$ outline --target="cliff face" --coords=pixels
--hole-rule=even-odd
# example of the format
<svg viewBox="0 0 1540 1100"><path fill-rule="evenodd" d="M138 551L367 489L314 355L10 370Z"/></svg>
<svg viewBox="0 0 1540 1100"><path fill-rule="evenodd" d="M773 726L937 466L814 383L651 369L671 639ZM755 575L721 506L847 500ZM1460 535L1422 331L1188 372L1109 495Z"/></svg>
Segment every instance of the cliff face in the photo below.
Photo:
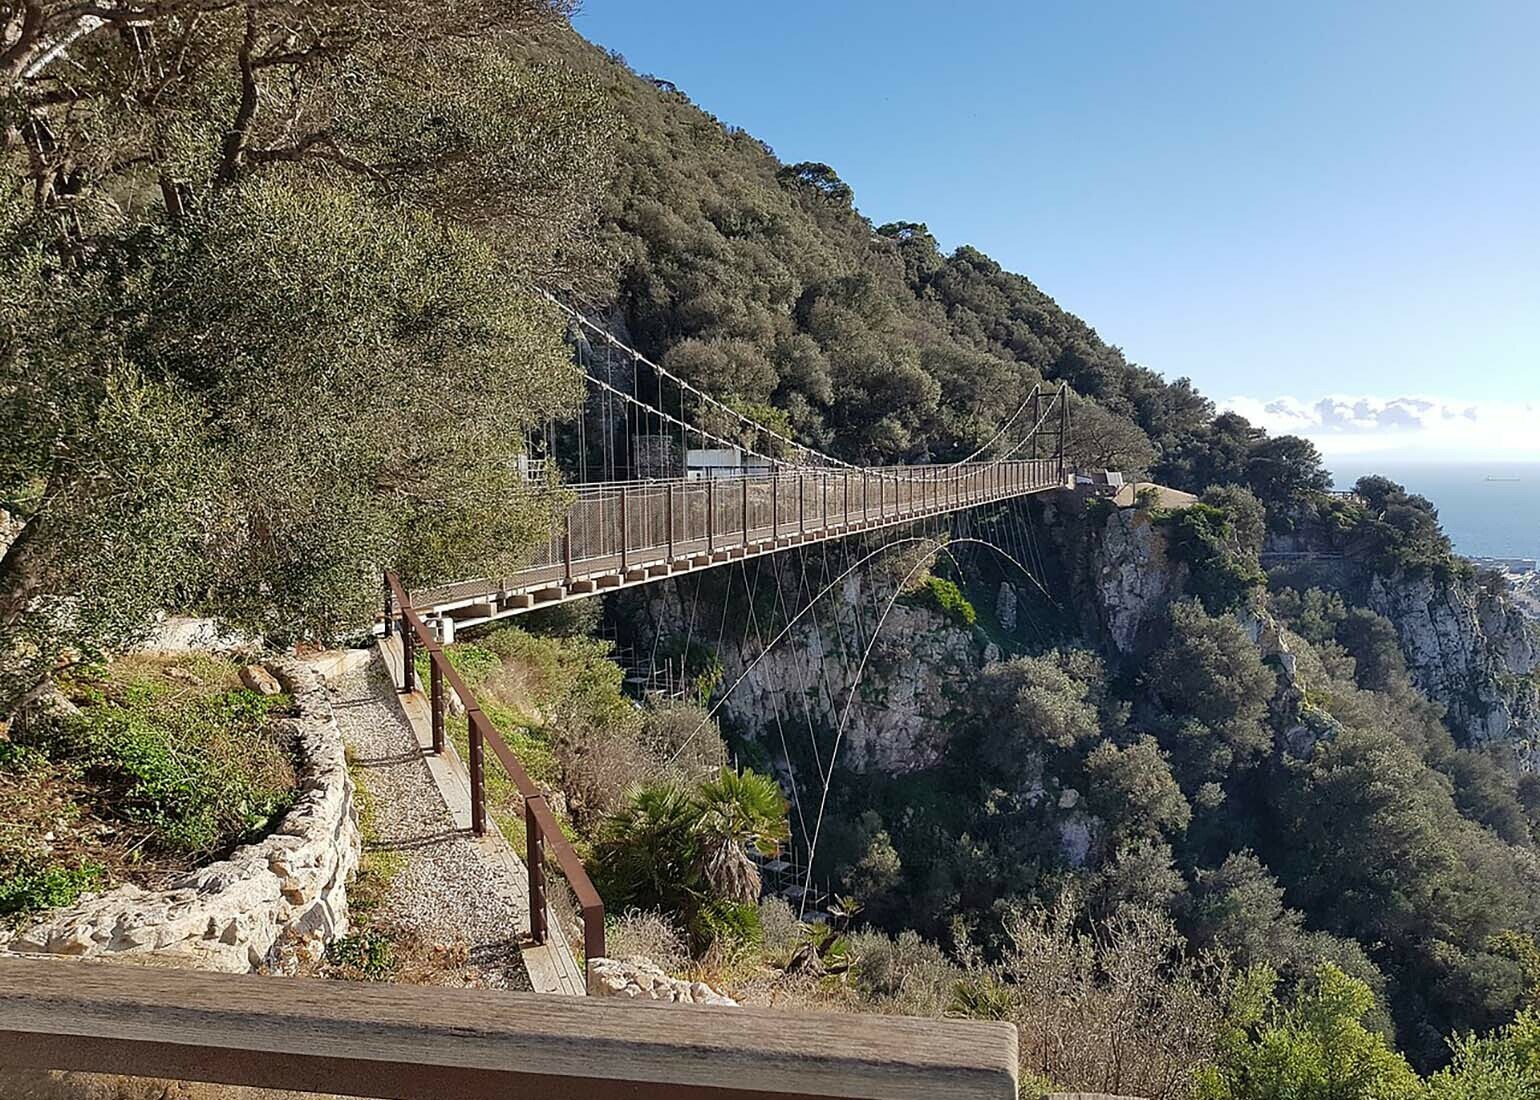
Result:
<svg viewBox="0 0 1540 1100"><path fill-rule="evenodd" d="M1087 561L1095 607L1108 640L1120 655L1130 656L1145 648L1152 626L1160 622L1169 604L1181 594L1185 585L1185 566L1167 558L1165 541L1148 514L1139 509L1116 509L1105 518Z"/></svg>
<svg viewBox="0 0 1540 1100"><path fill-rule="evenodd" d="M724 688L744 678L728 697L721 715L732 727L756 737L775 758L783 757L780 736L806 746L811 719L822 753L828 754L887 592L880 592L877 601L860 575L851 575L821 603L818 613L803 617L778 644L764 652L773 632L732 622L716 636L705 639L722 663ZM939 612L901 602L894 605L873 644L839 746L839 764L850 769L898 775L934 766L941 760L948 741L954 704L983 663L984 647L972 631L960 628ZM690 635L686 600L674 585L651 586L642 609L643 636L657 631L664 640Z"/></svg>
<svg viewBox="0 0 1540 1100"><path fill-rule="evenodd" d="M1350 603L1365 606L1387 619L1395 628L1413 682L1426 696L1446 707L1448 726L1462 745L1511 745L1522 770L1540 769L1540 629L1524 615L1523 607L1506 584L1488 575L1459 572L1443 575L1427 572L1378 572L1350 546L1339 545L1319 523L1307 517L1291 534L1270 537L1264 552L1282 560L1302 561L1303 572L1295 587L1313 584L1342 591Z"/></svg>
<svg viewBox="0 0 1540 1100"><path fill-rule="evenodd" d="M1511 745L1521 769L1540 770L1540 631L1502 583L1458 573L1449 577L1376 573L1331 543L1323 530L1303 524L1297 531L1270 539L1266 553L1291 559L1311 559L1311 582L1345 591L1351 603L1363 604L1394 625L1415 686L1447 709L1450 728L1462 743ZM1077 605L1089 635L1102 638L1109 653L1136 661L1145 657L1171 603L1186 594L1187 568L1167 555L1164 535L1139 509L1121 509L1099 518L1093 510L1081 524L1058 523L1060 551L1073 558ZM1301 692L1294 684L1293 658L1278 624L1265 612L1244 614L1241 620L1264 653L1281 668L1281 692L1273 707L1287 730ZM1285 739L1297 748L1311 740L1310 731L1296 725Z"/></svg>
<svg viewBox="0 0 1540 1100"><path fill-rule="evenodd" d="M1420 690L1447 708L1452 730L1469 744L1511 742L1528 770L1540 765L1537 746L1540 742L1540 646L1535 629L1502 587L1476 579L1372 574L1368 579L1366 604L1395 625L1413 680Z"/></svg>
<svg viewBox="0 0 1540 1100"><path fill-rule="evenodd" d="M1468 575L1382 575L1330 548L1307 582L1338 589L1394 624L1415 686L1447 709L1450 728L1463 744L1511 745L1519 768L1540 770L1540 630L1525 618L1504 584ZM939 612L899 601L876 638L855 702L849 709L838 758L845 768L899 775L939 764L949 741L957 702L981 667L1000 653L979 631L961 629ZM1085 511L1067 498L1044 510L1044 529L1060 560L1084 639L1111 658L1140 664L1160 640L1170 605L1188 596L1189 567L1168 555L1165 536L1146 512L1136 508ZM734 727L758 738L776 760L784 757L780 737L806 747L810 717L821 753L828 753L887 591L875 600L871 581L853 573L750 670L723 707L723 717ZM746 611L722 630L689 627L686 599L673 584L648 587L638 616L645 645L691 635L718 653L726 686L739 680L774 634L766 620L745 629ZM1306 692L1297 677L1287 634L1264 606L1236 616L1280 676L1272 714L1287 751L1305 754L1323 732L1301 708ZM1008 635L1015 633L1017 603L1026 591L1006 581L995 598L995 622ZM1320 548L1297 531L1267 550L1309 558ZM780 581L795 589L790 573Z"/></svg>

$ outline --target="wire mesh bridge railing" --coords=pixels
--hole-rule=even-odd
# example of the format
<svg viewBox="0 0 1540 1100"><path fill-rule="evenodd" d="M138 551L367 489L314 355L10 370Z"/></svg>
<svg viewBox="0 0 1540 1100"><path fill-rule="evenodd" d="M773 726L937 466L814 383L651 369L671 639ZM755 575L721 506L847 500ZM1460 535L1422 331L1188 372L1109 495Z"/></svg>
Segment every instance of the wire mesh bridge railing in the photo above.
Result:
<svg viewBox="0 0 1540 1100"><path fill-rule="evenodd" d="M950 466L923 465L844 469L805 468L744 470L721 476L643 480L582 485L568 490L572 501L548 538L532 549L525 565L512 574L412 591L411 604L423 615L470 625L519 613L532 608L779 549L834 538L1063 487L1067 476L1061 456L1048 458L982 462Z"/></svg>

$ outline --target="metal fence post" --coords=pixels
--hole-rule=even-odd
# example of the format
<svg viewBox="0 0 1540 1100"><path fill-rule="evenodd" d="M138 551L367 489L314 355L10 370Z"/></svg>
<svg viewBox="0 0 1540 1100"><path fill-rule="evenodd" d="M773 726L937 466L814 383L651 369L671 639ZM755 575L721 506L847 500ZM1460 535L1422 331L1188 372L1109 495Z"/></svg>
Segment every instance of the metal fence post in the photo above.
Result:
<svg viewBox="0 0 1540 1100"><path fill-rule="evenodd" d="M564 571L564 583L570 586L572 579L572 559L571 514L570 509L564 517L562 541L562 548Z"/></svg>
<svg viewBox="0 0 1540 1100"><path fill-rule="evenodd" d="M525 800L526 839L531 938L536 945L545 943L547 935L546 901L543 864L544 854L543 834L536 816L534 802L538 795Z"/></svg>
<svg viewBox="0 0 1540 1100"><path fill-rule="evenodd" d="M628 521L628 489L623 485L620 490L619 518L620 532L620 570L623 575L627 567L627 549L629 540Z"/></svg>
<svg viewBox="0 0 1540 1100"><path fill-rule="evenodd" d="M382 578L384 615L383 624L383 636L388 639L392 634L393 607L393 596L388 573L383 573Z"/></svg>
<svg viewBox="0 0 1540 1100"><path fill-rule="evenodd" d="M1069 405L1066 386L1061 384L1060 397L1061 406L1060 415L1060 431L1058 465L1059 481L1063 482L1066 475L1066 466L1067 458L1066 454L1069 428Z"/></svg>
<svg viewBox="0 0 1540 1100"><path fill-rule="evenodd" d="M778 541L779 535L779 502L780 496L779 492L780 476L779 472L772 472L772 508L772 542Z"/></svg>
<svg viewBox="0 0 1540 1100"><path fill-rule="evenodd" d="M441 663L443 650L430 650L430 694L432 745L434 755L442 755L445 747L445 704Z"/></svg>
<svg viewBox="0 0 1540 1100"><path fill-rule="evenodd" d="M403 608L401 627L403 667L401 692L408 695L415 690L415 636L409 619Z"/></svg>
<svg viewBox="0 0 1540 1100"><path fill-rule="evenodd" d="M484 797L484 738L480 723L485 720L479 708L467 702L467 720L469 739L469 756L471 813L473 834L479 837L485 835L486 829Z"/></svg>
<svg viewBox="0 0 1540 1100"><path fill-rule="evenodd" d="M742 546L747 547L749 540L748 536L749 528L749 503L748 478L745 474L742 479L741 505L742 531Z"/></svg>
<svg viewBox="0 0 1540 1100"><path fill-rule="evenodd" d="M667 554L668 560L672 563L674 559L674 508L672 488L672 482L665 482L665 522L667 530L666 538Z"/></svg>
<svg viewBox="0 0 1540 1100"><path fill-rule="evenodd" d="M715 476L708 471L707 485L706 516L706 536L708 553L714 552L715 528Z"/></svg>
<svg viewBox="0 0 1540 1100"><path fill-rule="evenodd" d="M798 478L798 522L799 534L805 534L806 529L805 522L805 476L799 473Z"/></svg>

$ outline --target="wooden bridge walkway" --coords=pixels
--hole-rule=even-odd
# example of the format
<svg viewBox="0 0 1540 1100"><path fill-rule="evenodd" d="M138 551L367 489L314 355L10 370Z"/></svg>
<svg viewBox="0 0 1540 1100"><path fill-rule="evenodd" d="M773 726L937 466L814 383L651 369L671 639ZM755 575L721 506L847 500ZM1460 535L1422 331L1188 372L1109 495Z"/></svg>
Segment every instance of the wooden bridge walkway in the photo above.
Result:
<svg viewBox="0 0 1540 1100"><path fill-rule="evenodd" d="M410 593L411 605L449 641L456 627L476 625L542 607L763 554L909 523L929 517L1066 487L1068 475L1061 454L1048 458L976 462L950 466L926 465L828 469L805 467L747 472L737 476L629 481L577 486L567 490L572 502L548 540L536 548L525 567L508 576L476 579Z"/></svg>

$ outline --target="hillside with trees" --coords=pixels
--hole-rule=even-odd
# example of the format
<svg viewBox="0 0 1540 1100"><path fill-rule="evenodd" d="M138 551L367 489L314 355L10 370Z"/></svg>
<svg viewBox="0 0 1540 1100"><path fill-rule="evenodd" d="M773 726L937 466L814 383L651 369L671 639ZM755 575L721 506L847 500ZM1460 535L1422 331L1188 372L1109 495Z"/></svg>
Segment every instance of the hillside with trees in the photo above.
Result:
<svg viewBox="0 0 1540 1100"><path fill-rule="evenodd" d="M552 503L518 472L528 428L569 410L578 392L563 321L539 290L570 296L651 357L736 408L851 462L949 462L975 451L1040 380L1072 391L1071 464L1141 476L1200 496L1192 507L1054 501L1000 509L980 522L1035 532L1030 558L1069 598L1051 605L993 561L941 563L904 598L930 632L954 631L977 657L946 701L938 762L899 773L831 766L828 835L815 869L847 895L828 925L802 926L782 901L763 901L749 851L775 852L792 828L773 773L818 774L799 741L782 751L752 722L718 733L698 706L630 705L589 617L466 638L455 652L540 781L563 789L564 823L601 880L619 941L789 1005L1014 1020L1033 1082L1178 1097L1362 1100L1540 1095L1540 784L1481 716L1511 716L1510 733L1540 714L1533 631L1451 685L1413 651L1398 595L1425 593L1469 614L1453 630L1503 619L1506 593L1455 556L1431 503L1380 477L1339 498L1309 441L1269 434L1128 358L1037 287L970 245L946 253L920 220L873 225L833 166L782 163L765 144L573 34L559 0L244 5L174 0L81 41L62 68L49 52L74 15L44 4L3 43L8 106L0 255L0 778L28 767L26 716L57 682L79 679L150 634L165 610L210 614L277 644L331 644L367 633L386 566L416 585L499 573L548 532ZM725 645L671 640L705 704L721 690ZM1110 621L1108 578L1126 564L1162 594ZM1327 569L1265 570L1263 550L1284 538L1327 551ZM0 890L58 870L0 844ZM538 720L497 691L538 666ZM638 609L612 601L608 625L643 638ZM754 609L722 585L723 614Z"/></svg>

